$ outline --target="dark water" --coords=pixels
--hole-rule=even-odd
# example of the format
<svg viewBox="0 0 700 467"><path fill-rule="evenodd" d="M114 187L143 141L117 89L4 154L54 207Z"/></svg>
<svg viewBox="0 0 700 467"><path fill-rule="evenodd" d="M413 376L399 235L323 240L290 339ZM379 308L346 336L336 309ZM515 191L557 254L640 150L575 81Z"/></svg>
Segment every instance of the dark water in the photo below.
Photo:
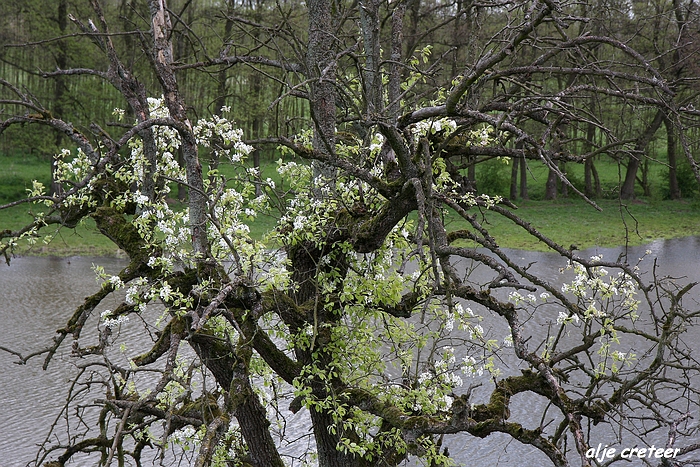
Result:
<svg viewBox="0 0 700 467"><path fill-rule="evenodd" d="M95 275L91 269L94 262L103 265L107 271L116 272L123 262L115 259L74 257L70 258L28 257L14 259L9 268L3 263L0 269L0 345L26 355L46 347L50 344L56 330L64 326L73 311L84 298L98 290ZM4 467L21 467L34 459L38 443L42 442L65 400L69 379L74 373L74 360L69 357L70 344L61 348L46 371L42 370L43 356L33 358L25 365L16 365L17 357L0 351L0 416L2 432L0 446L0 465Z"/></svg>
<svg viewBox="0 0 700 467"><path fill-rule="evenodd" d="M8 347L25 355L47 346L51 341L55 330L65 325L72 312L84 298L97 290L97 283L92 268L93 264L100 264L108 272L117 272L125 263L119 259L78 257L66 258L16 258L10 267L0 264L0 346ZM0 351L0 467L21 467L34 460L38 446L43 440L65 401L67 387L75 371L76 360L70 356L70 345L63 345L46 372L42 370L43 357L34 358L25 365L16 365L17 358L9 353ZM450 452L458 461L460 465L537 467L549 464L548 460L534 448L522 446L505 436L492 436L484 440L466 436L451 437L449 444ZM683 281L700 280L700 238L686 238L677 240L657 241L645 246L631 248L627 253L629 262L633 263L649 249L657 259L660 273L687 278ZM555 280L564 262L558 255L530 252L510 251L520 264L534 263L532 271ZM521 419L538 402L524 398L513 406L513 419ZM599 249L582 252L581 256L603 254L606 259L615 260L622 251L618 249ZM298 420L300 431L308 433L305 421Z"/></svg>

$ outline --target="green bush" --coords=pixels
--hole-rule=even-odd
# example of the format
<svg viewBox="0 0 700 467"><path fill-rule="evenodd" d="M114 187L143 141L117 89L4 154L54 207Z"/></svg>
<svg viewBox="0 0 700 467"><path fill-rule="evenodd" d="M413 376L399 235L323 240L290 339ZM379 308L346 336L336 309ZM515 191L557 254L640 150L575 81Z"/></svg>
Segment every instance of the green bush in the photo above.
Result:
<svg viewBox="0 0 700 467"><path fill-rule="evenodd" d="M494 159L482 163L477 166L476 175L477 189L479 193L484 193L491 196L508 196L510 188L510 176L511 166L505 163L501 160Z"/></svg>
<svg viewBox="0 0 700 467"><path fill-rule="evenodd" d="M692 169L687 161L684 161L676 166L676 176L681 196L684 198L696 198L700 195L700 191ZM665 183L662 190L664 199L670 199L670 190L669 186L670 178L670 171L666 170L664 173L664 179Z"/></svg>

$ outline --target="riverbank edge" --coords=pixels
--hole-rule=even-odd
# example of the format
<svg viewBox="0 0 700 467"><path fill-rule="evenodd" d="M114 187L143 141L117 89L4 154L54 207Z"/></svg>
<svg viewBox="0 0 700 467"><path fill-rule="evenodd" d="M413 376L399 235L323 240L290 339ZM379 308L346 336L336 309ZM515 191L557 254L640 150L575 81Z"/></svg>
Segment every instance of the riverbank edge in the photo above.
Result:
<svg viewBox="0 0 700 467"><path fill-rule="evenodd" d="M564 199L552 201L522 201L514 212L521 217L541 233L566 248L573 246L577 249L641 246L656 241L700 236L700 208L686 201L665 201L651 202L636 200L623 204L616 200L603 200L599 202L603 210L597 211L581 200ZM98 232L93 223L79 225L67 235L55 234L53 240L45 245L40 239L33 246L19 245L13 252L13 256L50 256L61 257L82 256L105 257L126 257L125 253ZM543 252L552 251L548 246L512 222L491 211L481 211L479 220L492 234L501 248ZM250 225L252 238L261 238L275 223L270 221L258 219ZM470 229L465 220L445 218L449 230ZM474 243L462 242L457 246L474 247ZM3 219L0 214L0 227Z"/></svg>
<svg viewBox="0 0 700 467"><path fill-rule="evenodd" d="M83 247L55 247L49 244L38 247L18 249L12 253L11 258L34 257L56 257L60 258L79 257L98 257L127 259L127 255L124 251L116 247L112 248L95 247L87 245ZM563 246L567 248L573 245L576 250L586 250L596 248L606 248L633 247L647 245L660 240L670 240L695 237L700 236L697 234L668 236L653 238L647 237L643 238L636 236L630 237L628 242L615 242L585 243ZM499 248L535 252L555 252L545 244L533 238L530 247L523 247L522 243L513 244L505 243L499 243Z"/></svg>

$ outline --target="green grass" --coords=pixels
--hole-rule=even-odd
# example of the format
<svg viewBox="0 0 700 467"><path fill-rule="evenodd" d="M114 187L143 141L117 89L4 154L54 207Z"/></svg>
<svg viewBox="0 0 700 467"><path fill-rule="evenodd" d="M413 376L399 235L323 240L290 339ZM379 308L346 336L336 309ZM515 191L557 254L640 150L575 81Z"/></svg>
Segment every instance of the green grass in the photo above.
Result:
<svg viewBox="0 0 700 467"><path fill-rule="evenodd" d="M580 199L570 198L548 201L540 201L547 172L533 164L530 182L530 194L536 200L515 202L519 208L514 212L530 223L542 233L565 246L575 244L580 248L644 244L656 239L700 235L700 210L696 204L688 201L666 201L659 195L622 204L613 199L603 199L595 201L604 209L600 213ZM49 244L38 242L34 246L20 245L18 254L67 256L75 255L113 256L119 254L116 245L98 232L92 220L88 219L72 230L49 227L44 231L55 235ZM37 179L49 186L49 164L47 160L34 156L0 155L0 205L24 197L33 179ZM485 211L481 219L502 247L536 250L546 250L546 246L525 233L523 229L492 212ZM31 210L38 207L25 204L0 211L0 230L17 230L32 221ZM617 166L610 161L598 165L603 187L615 187L618 182ZM275 218L260 215L250 226L253 238L260 238L274 226ZM663 185L663 168L660 166L649 174L654 190L660 190ZM279 183L274 162L266 161L263 167L262 179L270 177ZM453 218L448 223L448 229L464 228L467 222ZM581 166L572 165L566 169L576 178L582 179ZM504 165L497 171L508 178L511 167ZM221 172L229 175L229 169L222 165Z"/></svg>
<svg viewBox="0 0 700 467"><path fill-rule="evenodd" d="M23 198L27 195L27 189L32 187L32 180L37 180L48 186L51 180L50 163L48 159L42 157L30 155L18 155L11 156L5 155L0 155L0 205Z"/></svg>
<svg viewBox="0 0 700 467"><path fill-rule="evenodd" d="M35 244L31 245L24 241L18 243L14 254L38 256L50 255L61 256L72 256L76 255L89 256L119 256L123 254L113 242L99 233L92 219L86 219L74 229L63 228L52 224L42 229L42 234L53 236L52 240L48 244L38 238ZM0 231L8 230L15 231L24 227L33 221L32 212L37 212L39 206L23 204L0 211Z"/></svg>
<svg viewBox="0 0 700 467"><path fill-rule="evenodd" d="M639 245L649 243L654 240L700 235L700 210L690 203L682 201L658 201L654 202L634 201L622 204L615 200L600 200L596 203L603 209L599 212L581 199L565 199L554 201L527 201L519 203L515 214L526 220L541 233L566 247L573 243L581 249L595 246L606 247L625 245ZM549 248L509 220L491 212L485 211L481 220L502 247L545 251ZM450 228L457 228L467 224L463 221L454 223Z"/></svg>
<svg viewBox="0 0 700 467"><path fill-rule="evenodd" d="M49 244L39 240L32 245L25 241L18 244L14 254L40 256L45 255L68 256L76 255L93 256L119 256L123 254L113 242L99 233L93 220L87 218L74 229L61 228L57 226L49 226L42 229L42 234L53 236ZM0 154L0 206L26 197L28 188L32 188L32 180L38 180L48 187L50 183L50 167L48 159L37 156L28 156L20 154ZM0 232L5 230L16 231L30 224L34 218L33 214L41 210L42 206L24 203L0 211ZM274 227L276 221L274 217L261 215L250 226L253 238L261 238ZM269 160L262 171L262 178L277 177L276 165ZM222 163L220 170L225 176L234 176L234 170ZM183 204L173 201L174 209L182 208Z"/></svg>
<svg viewBox="0 0 700 467"><path fill-rule="evenodd" d="M115 244L98 232L92 220L88 219L74 230L68 229L58 229L54 226L47 227L41 232L55 236L48 245L39 240L36 244L30 245L25 242L21 243L15 253L34 255L58 255L62 256L81 255L108 256L118 255L119 251ZM50 163L48 158L35 155L15 154L9 155L3 153L0 157L0 205L6 204L19 199L26 197L28 188L32 188L32 180L38 180L48 187L50 183ZM0 231L8 230L15 231L33 222L32 212L37 212L42 206L26 204L21 204L16 206L0 211Z"/></svg>

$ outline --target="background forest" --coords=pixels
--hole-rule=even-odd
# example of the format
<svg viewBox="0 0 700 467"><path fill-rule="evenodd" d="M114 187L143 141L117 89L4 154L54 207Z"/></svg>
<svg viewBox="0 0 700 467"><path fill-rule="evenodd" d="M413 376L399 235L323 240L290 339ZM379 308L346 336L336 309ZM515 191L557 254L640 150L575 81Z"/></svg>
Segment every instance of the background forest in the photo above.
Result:
<svg viewBox="0 0 700 467"><path fill-rule="evenodd" d="M698 89L696 13L693 3L664 1L656 2L581 2L568 15L581 21L571 26L551 23L508 60L509 72L487 74L472 98L475 105L497 110L497 103L517 97L520 105L539 109L544 116L550 98L557 95L563 109L578 112L576 119L565 119L556 129L559 168L576 188L591 198L629 199L640 196L662 199L693 199L698 193L695 164L686 155L698 152L698 134L694 106ZM230 106L232 118L250 140L295 135L312 124L308 101L302 97L304 78L300 73L307 18L304 10L291 3L203 1L173 1L169 6L175 18L171 39L179 86L193 119L219 113L222 106ZM90 13L89 3L60 0L49 3L30 0L3 4L0 75L14 85L31 90L32 96L55 116L74 123L79 128L89 129L91 124L119 125L112 109L127 107L120 92L104 80L95 79L96 71L104 68L104 55L68 18ZM444 84L452 82L514 17L509 6L475 2L423 2L415 0L405 5L405 28L399 53L405 89L401 99L435 100ZM578 36L604 36L632 48L653 66L673 93L675 106L683 109L681 136L670 115L659 115L645 99L616 99L591 92L615 77L634 71L619 61L624 50L609 50L597 43L553 57L543 67L535 61L559 34ZM551 199L576 195L568 186L526 154L506 160L480 153L464 173L488 193L516 199ZM104 2L105 16L118 33L111 39L125 66L139 76L147 90L159 88L141 44L149 15L145 3L113 0ZM358 32L353 24L360 20L349 5L337 39L349 48L343 79L348 88L340 103L346 114L341 129L350 139L365 132L356 121L358 86L382 86L365 74L355 75L350 69ZM46 127L36 127L30 132L8 127L0 141L1 154L36 158L49 164L62 147L70 143L61 133ZM279 158L273 145L257 147L250 162L270 164ZM380 35L390 35L386 15L380 19ZM17 199L25 192L0 193L5 201ZM390 50L382 50L378 57L386 67ZM515 155L516 140L508 143ZM75 68L70 74L55 72Z"/></svg>

